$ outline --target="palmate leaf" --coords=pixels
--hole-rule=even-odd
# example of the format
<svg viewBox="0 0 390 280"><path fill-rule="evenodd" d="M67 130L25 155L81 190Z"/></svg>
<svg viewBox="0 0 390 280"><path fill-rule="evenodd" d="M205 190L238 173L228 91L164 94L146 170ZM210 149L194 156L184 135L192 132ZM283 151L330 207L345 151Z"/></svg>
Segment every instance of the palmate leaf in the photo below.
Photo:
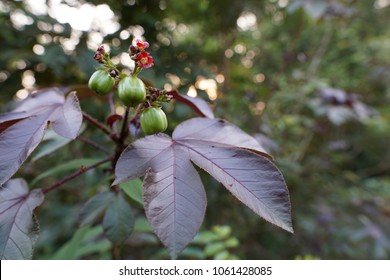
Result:
<svg viewBox="0 0 390 280"><path fill-rule="evenodd" d="M82 122L82 113L75 93L71 93L65 98L64 94L55 88L39 91L34 93L12 112L1 116L3 129L0 135L0 185L4 184L20 167L26 159L42 140L47 123L50 122L54 131L61 136L71 139L76 138Z"/></svg>
<svg viewBox="0 0 390 280"><path fill-rule="evenodd" d="M168 249L172 258L176 257L192 239L199 229L204 217L204 211L206 207L206 196L198 174L192 165L191 161L206 171L225 186L230 192L251 209L266 220L288 231L292 232L289 196L282 174L271 161L272 156L268 155L256 140L235 126L225 121L216 119L195 118L178 125L171 138L164 134L153 135L140 139L127 147L117 162L115 173L116 177L114 184L119 183L142 176L146 173L143 185L145 211L148 219L156 234Z"/></svg>
<svg viewBox="0 0 390 280"><path fill-rule="evenodd" d="M21 179L13 179L6 183L0 190L0 259L31 259L34 245L38 236L39 228L38 222L33 215L33 210L43 202L44 196L40 189L34 189L30 193L26 182Z"/></svg>

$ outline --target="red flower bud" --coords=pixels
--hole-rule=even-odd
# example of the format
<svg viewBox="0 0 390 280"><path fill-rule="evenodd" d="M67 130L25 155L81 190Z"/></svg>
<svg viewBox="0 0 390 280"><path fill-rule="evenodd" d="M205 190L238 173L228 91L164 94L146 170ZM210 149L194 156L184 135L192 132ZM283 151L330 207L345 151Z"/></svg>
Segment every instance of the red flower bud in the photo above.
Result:
<svg viewBox="0 0 390 280"><path fill-rule="evenodd" d="M103 61L103 54L99 52L96 52L94 56L94 58L97 62L102 63Z"/></svg>
<svg viewBox="0 0 390 280"><path fill-rule="evenodd" d="M145 42L139 39L136 39L135 42L135 46L138 47L139 50L142 51L149 47L149 43L145 41Z"/></svg>
<svg viewBox="0 0 390 280"><path fill-rule="evenodd" d="M102 45L98 47L97 52L103 54L105 54L105 50L103 45Z"/></svg>
<svg viewBox="0 0 390 280"><path fill-rule="evenodd" d="M131 45L129 48L129 52L130 56L132 56L138 52L139 51L136 46Z"/></svg>

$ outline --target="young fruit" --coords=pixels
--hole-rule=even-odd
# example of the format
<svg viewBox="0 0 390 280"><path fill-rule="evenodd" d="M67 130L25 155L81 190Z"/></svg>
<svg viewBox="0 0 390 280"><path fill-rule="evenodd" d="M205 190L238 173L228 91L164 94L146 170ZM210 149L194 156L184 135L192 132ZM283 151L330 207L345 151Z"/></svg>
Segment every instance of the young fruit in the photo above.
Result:
<svg viewBox="0 0 390 280"><path fill-rule="evenodd" d="M97 71L93 73L89 80L88 85L90 89L96 92L101 95L105 95L109 93L112 90L115 83L115 79L114 78L110 76L110 74L103 70L97 70Z"/></svg>
<svg viewBox="0 0 390 280"><path fill-rule="evenodd" d="M141 103L145 100L146 96L146 91L145 86L141 79L137 77L132 76L128 76L126 77L121 79L118 84L118 94L120 99L125 106L130 107L134 107Z"/></svg>
<svg viewBox="0 0 390 280"><path fill-rule="evenodd" d="M146 109L141 113L140 120L141 127L144 133L148 135L157 133L162 132L166 130L168 124L166 116L164 112L161 108L155 108L154 107Z"/></svg>

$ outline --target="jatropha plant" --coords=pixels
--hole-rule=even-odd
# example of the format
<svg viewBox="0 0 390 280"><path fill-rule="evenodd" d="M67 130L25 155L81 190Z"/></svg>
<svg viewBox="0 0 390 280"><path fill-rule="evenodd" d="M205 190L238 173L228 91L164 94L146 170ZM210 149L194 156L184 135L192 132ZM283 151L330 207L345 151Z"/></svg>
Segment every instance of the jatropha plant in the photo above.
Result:
<svg viewBox="0 0 390 280"><path fill-rule="evenodd" d="M127 196L131 189L124 192L122 186L127 181L142 178L143 205L146 217L157 236L165 246L173 260L189 244L199 230L204 218L206 207L206 193L198 172L194 165L204 170L222 184L230 193L264 219L288 231L293 233L288 190L282 175L275 165L272 158L255 139L230 122L216 118L207 103L201 99L152 87L138 76L142 70L152 67L155 62L147 50L149 46L148 42L136 39L129 49L129 54L134 63L134 69L125 71L113 63L102 45L97 49L94 58L100 65L90 78L88 84L89 88L97 94L108 98L112 102L119 99L126 109L121 116L107 110L107 125L81 110L76 92L66 87L44 89L33 92L11 112L0 115L0 214L0 255L2 259L32 259L33 248L39 234L39 226L33 210L42 204L46 195L87 171L105 164L112 179L104 191L96 194L86 202L80 210L79 227L101 223L106 237L118 248L131 236L134 222L133 211ZM62 136L60 143L45 150L40 158L77 139L98 149L108 156L80 168L57 182L44 188L32 188L24 179L12 177L44 138L45 133ZM185 121L178 125L170 136L163 133L168 128L168 119L161 106L172 99L187 105L200 116ZM114 142L115 148L111 150L81 135L83 122L105 134L107 142Z"/></svg>

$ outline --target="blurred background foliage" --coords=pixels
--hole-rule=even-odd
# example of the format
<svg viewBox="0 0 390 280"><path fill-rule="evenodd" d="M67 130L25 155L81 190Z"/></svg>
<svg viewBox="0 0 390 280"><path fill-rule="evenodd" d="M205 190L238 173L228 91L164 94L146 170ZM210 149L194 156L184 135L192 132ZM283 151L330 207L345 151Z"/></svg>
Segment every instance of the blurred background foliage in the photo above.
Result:
<svg viewBox="0 0 390 280"><path fill-rule="evenodd" d="M227 119L255 137L273 154L290 190L295 235L291 235L263 221L235 199L210 177L201 172L208 196L208 206L202 231L180 257L188 259L385 259L390 257L390 36L390 0L263 0L213 0L149 0L81 0L1 0L0 8L0 113L6 112L14 106L14 102L25 98L29 90L56 85L74 85L78 87L82 108L102 121L110 114L105 102L85 92L85 84L97 65L93 59L93 52L103 42L118 63L129 67L130 60L126 52L134 36L145 38L151 45L150 51L155 60L155 67L141 74L160 88L177 89L182 93L202 98L209 102L218 117ZM42 231L35 253L36 259L96 259L107 259L115 255L99 226L77 229L77 217L83 203L94 194L108 187L109 178L103 167L89 172L47 196L45 204L37 211ZM32 187L46 187L68 173L73 167L104 155L76 140L54 154L27 162L17 176L23 176L30 182L41 175ZM131 198L137 219L134 233L120 252L121 258L130 259L168 258L147 224L136 193ZM171 132L178 123L195 115L189 109L179 104L166 106ZM106 146L108 141L99 133L86 126L82 134ZM46 170L52 170L49 177L41 174ZM124 112L118 101L116 112ZM79 161L60 167L65 163L75 159Z"/></svg>

